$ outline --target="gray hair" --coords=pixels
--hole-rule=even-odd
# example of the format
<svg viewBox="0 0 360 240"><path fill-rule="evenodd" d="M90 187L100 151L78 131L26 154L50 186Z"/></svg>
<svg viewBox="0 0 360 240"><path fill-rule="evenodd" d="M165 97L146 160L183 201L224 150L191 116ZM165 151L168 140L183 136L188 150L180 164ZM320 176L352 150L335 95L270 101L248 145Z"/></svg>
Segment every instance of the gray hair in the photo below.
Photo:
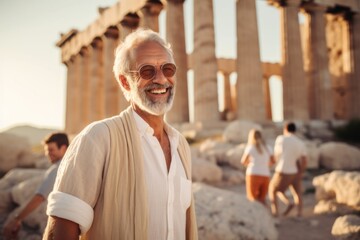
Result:
<svg viewBox="0 0 360 240"><path fill-rule="evenodd" d="M170 44L165 41L158 33L153 31L149 29L144 29L140 28L127 36L124 41L119 44L115 51L115 59L113 69L114 74L117 81L120 86L123 93L126 99L129 100L130 98L129 92L125 89L123 87L120 80L120 75L128 75L130 69L134 63L133 55L133 51L140 45L146 42L156 42L162 46L173 59L173 52Z"/></svg>

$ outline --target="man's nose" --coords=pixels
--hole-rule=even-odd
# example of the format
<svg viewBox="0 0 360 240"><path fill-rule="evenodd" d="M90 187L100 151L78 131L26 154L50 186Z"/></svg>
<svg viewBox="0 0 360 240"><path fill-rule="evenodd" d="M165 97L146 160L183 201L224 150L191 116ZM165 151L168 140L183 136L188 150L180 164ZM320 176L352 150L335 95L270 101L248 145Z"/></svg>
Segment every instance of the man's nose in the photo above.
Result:
<svg viewBox="0 0 360 240"><path fill-rule="evenodd" d="M163 84L167 82L168 80L164 75L161 69L158 69L156 72L154 79L152 81L155 83Z"/></svg>

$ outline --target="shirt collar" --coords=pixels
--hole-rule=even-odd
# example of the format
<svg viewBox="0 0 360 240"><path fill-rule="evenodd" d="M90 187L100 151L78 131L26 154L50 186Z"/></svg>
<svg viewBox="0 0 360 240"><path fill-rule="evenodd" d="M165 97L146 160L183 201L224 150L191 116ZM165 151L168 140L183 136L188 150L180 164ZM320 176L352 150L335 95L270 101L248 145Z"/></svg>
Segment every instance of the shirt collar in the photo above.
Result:
<svg viewBox="0 0 360 240"><path fill-rule="evenodd" d="M154 135L154 131L146 121L142 118L133 110L132 109L133 114L136 124L138 130L141 135L142 136L144 136L146 134ZM174 129L167 123L165 122L164 128L165 128L166 133L167 133L172 146L178 146L179 138L179 133Z"/></svg>

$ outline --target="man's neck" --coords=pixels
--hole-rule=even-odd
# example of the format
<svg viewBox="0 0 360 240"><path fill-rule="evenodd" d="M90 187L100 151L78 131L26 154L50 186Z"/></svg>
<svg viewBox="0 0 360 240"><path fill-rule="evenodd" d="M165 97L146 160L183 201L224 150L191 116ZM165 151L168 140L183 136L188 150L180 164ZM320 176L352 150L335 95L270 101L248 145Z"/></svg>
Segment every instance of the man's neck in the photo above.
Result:
<svg viewBox="0 0 360 240"><path fill-rule="evenodd" d="M159 139L162 135L164 131L164 116L162 115L159 116L151 114L147 112L142 110L138 107L135 105L133 105L133 109L142 119L148 123L150 127L154 130L154 136L158 138Z"/></svg>

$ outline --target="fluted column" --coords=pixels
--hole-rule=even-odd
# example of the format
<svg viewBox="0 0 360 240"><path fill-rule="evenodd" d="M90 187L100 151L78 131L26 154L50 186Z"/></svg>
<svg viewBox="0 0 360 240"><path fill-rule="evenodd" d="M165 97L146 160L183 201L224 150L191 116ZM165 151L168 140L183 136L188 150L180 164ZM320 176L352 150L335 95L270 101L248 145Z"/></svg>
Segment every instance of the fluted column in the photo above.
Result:
<svg viewBox="0 0 360 240"><path fill-rule="evenodd" d="M71 125L73 126L72 130L74 130L70 133L77 133L81 131L82 130L81 113L82 100L81 95L81 81L82 63L81 56L82 55L78 54L74 56L73 57L73 64L74 64L72 73L70 78L72 82L71 84L73 95L73 100L71 104L73 104L73 106L71 109Z"/></svg>
<svg viewBox="0 0 360 240"><path fill-rule="evenodd" d="M256 14L256 2L253 0L237 0L236 6L237 22L237 77L238 105L237 115L238 119L259 120L265 120L266 116L265 111L263 91L262 80L262 69L260 57L259 42Z"/></svg>
<svg viewBox="0 0 360 240"><path fill-rule="evenodd" d="M277 0L280 4L281 20L282 50L283 85L284 118L285 119L290 119L307 120L309 117L307 97L306 85L301 42L300 29L298 16L300 0L289 0L285 1Z"/></svg>
<svg viewBox="0 0 360 240"><path fill-rule="evenodd" d="M127 35L129 35L132 31L136 30L139 26L140 19L139 16L135 13L127 13L129 14L125 15L123 19L120 23L120 28L119 26L120 34L120 39L123 40L125 39Z"/></svg>
<svg viewBox="0 0 360 240"><path fill-rule="evenodd" d="M67 76L66 97L66 108L65 127L65 131L70 134L72 134L76 133L74 126L74 119L73 121L75 109L74 111L74 109L76 105L74 104L76 101L77 94L75 91L75 87L74 87L76 79L75 80L76 72L74 58L71 58L70 60L65 63L67 67Z"/></svg>
<svg viewBox="0 0 360 240"><path fill-rule="evenodd" d="M234 110L232 102L231 91L230 77L230 73L226 72L222 72L224 78L223 81L223 88L224 92L223 94L224 110L231 112L235 111Z"/></svg>
<svg viewBox="0 0 360 240"><path fill-rule="evenodd" d="M119 27L119 38L122 42L126 37L128 35L139 27L140 17L135 13L128 13L123 19L120 23L118 27ZM118 94L119 100L119 110L120 112L126 109L129 105L129 104L119 86L119 96Z"/></svg>
<svg viewBox="0 0 360 240"><path fill-rule="evenodd" d="M194 109L195 111L193 120L202 122L215 121L220 119L218 104L217 81L217 62L215 54L215 36L214 31L213 8L213 4L212 0L196 0L194 3L194 50L193 55L194 69L194 100L195 104Z"/></svg>
<svg viewBox="0 0 360 240"><path fill-rule="evenodd" d="M354 14L352 18L352 24L351 33L353 41L353 63L354 69L352 79L351 88L352 92L351 97L352 110L351 117L354 118L360 118L360 33L359 28L360 30L360 14L359 12L355 14Z"/></svg>
<svg viewBox="0 0 360 240"><path fill-rule="evenodd" d="M343 86L345 91L344 92L342 98L341 108L343 109L343 118L348 119L351 117L351 91L352 91L350 82L351 80L353 68L352 63L353 65L352 58L352 43L350 33L350 16L348 12L345 12L341 15L343 15L341 23L343 31L342 32L342 37L343 43L342 47L343 47L342 51L343 65Z"/></svg>
<svg viewBox="0 0 360 240"><path fill-rule="evenodd" d="M81 58L81 74L80 72L81 79L81 89L79 97L81 98L80 119L80 123L81 129L85 127L86 125L90 123L90 73L91 75L90 68L90 61L91 55L90 51L88 47L82 47L79 54L80 54Z"/></svg>
<svg viewBox="0 0 360 240"><path fill-rule="evenodd" d="M187 58L185 40L184 13L183 5L185 0L167 0L166 17L166 34L167 40L172 46L173 51L175 60L177 67L177 71L176 75L177 79L176 84L176 93L173 105L171 111L166 114L166 120L171 123L189 122L189 109L188 94L187 71Z"/></svg>
<svg viewBox="0 0 360 240"><path fill-rule="evenodd" d="M263 87L264 97L265 107L266 119L268 120L272 120L272 113L271 100L270 87L269 80L270 82L269 76L263 76L263 83L264 89Z"/></svg>
<svg viewBox="0 0 360 240"><path fill-rule="evenodd" d="M105 102L104 79L104 66L103 43L100 38L95 38L91 44L91 57L90 62L91 60L90 66L91 70L89 87L90 89L90 96L91 96L89 100L90 114L89 113L90 122L98 120L105 118Z"/></svg>
<svg viewBox="0 0 360 240"><path fill-rule="evenodd" d="M112 71L114 62L114 51L117 46L119 33L118 29L114 27L107 28L107 30L103 39L104 69L104 79L105 101L105 117L108 117L119 114L120 110L119 105L119 100L120 88L116 80Z"/></svg>
<svg viewBox="0 0 360 240"><path fill-rule="evenodd" d="M159 32L159 22L158 17L160 13L163 8L163 4L159 1L150 1L152 2L147 2L143 8L139 11L142 13L142 16L140 20L140 26L146 28L152 29L154 31Z"/></svg>
<svg viewBox="0 0 360 240"><path fill-rule="evenodd" d="M305 26L307 30L306 37L306 46L305 53L307 61L305 61L305 69L307 77L307 86L310 118L326 120L333 118L333 100L330 74L329 69L329 60L326 42L326 35L325 31L326 23L325 15L326 7L317 5L309 4L304 7L307 14Z"/></svg>

